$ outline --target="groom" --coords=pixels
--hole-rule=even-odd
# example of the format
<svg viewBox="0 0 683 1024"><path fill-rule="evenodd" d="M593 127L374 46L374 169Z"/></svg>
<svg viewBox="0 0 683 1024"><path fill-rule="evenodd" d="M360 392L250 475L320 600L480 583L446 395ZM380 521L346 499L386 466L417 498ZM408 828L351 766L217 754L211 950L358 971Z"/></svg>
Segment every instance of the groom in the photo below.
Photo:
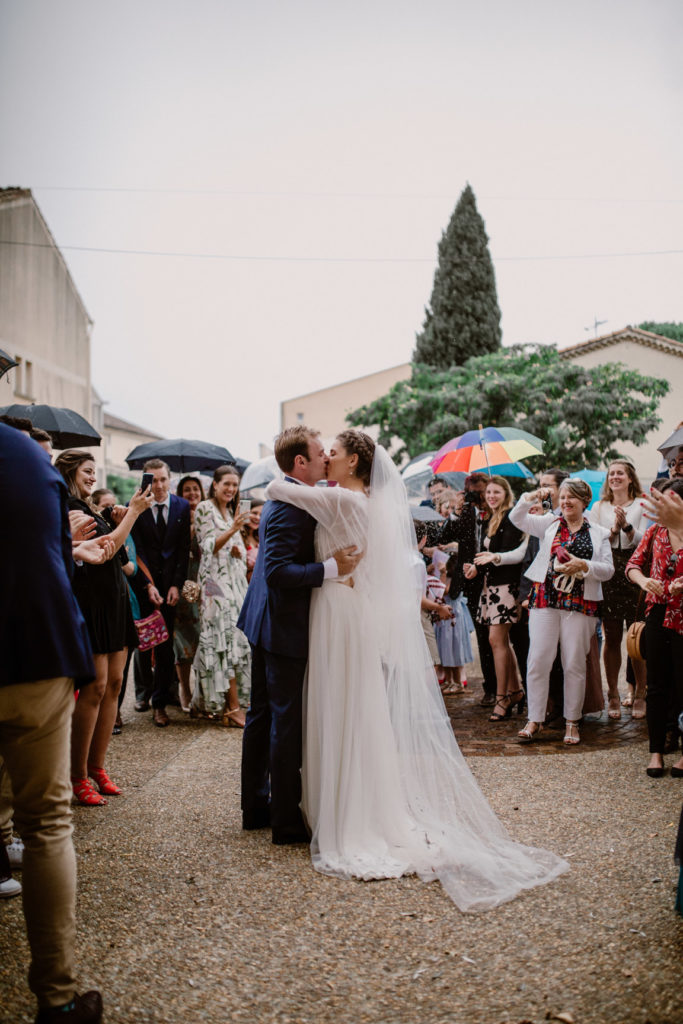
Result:
<svg viewBox="0 0 683 1024"><path fill-rule="evenodd" d="M351 547L339 551L324 563L316 562L314 552L315 520L306 512L279 500L266 502L259 526L259 548L253 574L237 625L250 641L252 652L252 688L243 741L241 799L244 830L272 827L272 841L276 846L310 841L300 810L302 747L302 692L308 652L308 625L311 588L322 586L323 580L353 572L361 556ZM287 479L310 487L326 477L328 460L317 432L301 425L284 430L275 440L275 459Z"/></svg>

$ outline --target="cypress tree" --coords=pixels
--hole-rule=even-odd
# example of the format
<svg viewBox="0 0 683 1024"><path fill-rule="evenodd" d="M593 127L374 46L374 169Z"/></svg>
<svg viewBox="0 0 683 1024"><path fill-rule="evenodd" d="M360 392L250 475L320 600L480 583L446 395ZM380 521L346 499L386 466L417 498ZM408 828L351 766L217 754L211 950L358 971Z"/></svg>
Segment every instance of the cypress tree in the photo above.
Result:
<svg viewBox="0 0 683 1024"><path fill-rule="evenodd" d="M494 270L488 247L488 240L483 220L478 212L472 187L468 184L463 191L438 246L439 258L429 307L425 309L425 319L421 333L417 335L413 361L442 369L463 364L468 358L496 351L501 347L500 310L498 304Z"/></svg>

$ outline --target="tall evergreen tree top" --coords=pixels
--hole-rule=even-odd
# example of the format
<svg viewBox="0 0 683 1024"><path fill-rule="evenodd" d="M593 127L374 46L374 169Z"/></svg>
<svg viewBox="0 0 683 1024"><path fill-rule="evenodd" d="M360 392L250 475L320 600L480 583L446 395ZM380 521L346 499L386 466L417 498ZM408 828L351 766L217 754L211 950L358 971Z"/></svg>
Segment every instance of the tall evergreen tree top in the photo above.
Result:
<svg viewBox="0 0 683 1024"><path fill-rule="evenodd" d="M478 212L472 188L468 183L461 195L438 247L439 258L430 302L421 333L417 335L413 361L442 369L463 364L468 358L496 351L501 345L500 310L498 304L494 270L488 247L488 238L483 220Z"/></svg>

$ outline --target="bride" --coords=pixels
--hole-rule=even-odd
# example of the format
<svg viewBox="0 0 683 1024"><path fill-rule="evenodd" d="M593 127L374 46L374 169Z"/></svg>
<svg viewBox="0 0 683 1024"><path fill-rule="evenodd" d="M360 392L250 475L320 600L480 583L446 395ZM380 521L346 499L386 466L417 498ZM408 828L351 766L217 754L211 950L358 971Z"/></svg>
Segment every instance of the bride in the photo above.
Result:
<svg viewBox="0 0 683 1024"><path fill-rule="evenodd" d="M362 431L346 430L337 437L329 453L328 480L339 486L328 488L305 487L279 480L269 483L266 497L302 507L316 519L316 558L322 562L342 546L356 545L365 555L351 577L326 580L312 595L308 667L304 699L303 812L310 828L313 866L319 871L342 878L379 879L417 873L424 881L438 879L461 911L485 910L515 897L521 890L548 882L568 869L568 864L552 853L515 843L490 808L460 752L445 710L420 624L419 595L415 581L415 538L402 479L387 452Z"/></svg>

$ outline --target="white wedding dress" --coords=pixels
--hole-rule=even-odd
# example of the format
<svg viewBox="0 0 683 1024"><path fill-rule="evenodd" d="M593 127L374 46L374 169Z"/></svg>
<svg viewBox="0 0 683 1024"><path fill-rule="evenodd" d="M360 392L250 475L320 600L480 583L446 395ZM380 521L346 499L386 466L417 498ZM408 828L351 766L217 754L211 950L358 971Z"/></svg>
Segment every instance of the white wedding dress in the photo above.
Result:
<svg viewBox="0 0 683 1024"><path fill-rule="evenodd" d="M567 863L553 853L515 843L496 817L474 779L458 747L441 696L420 623L419 596L414 583L414 535L402 480L387 453L378 445L374 457L370 496L339 487L315 488L275 480L268 486L267 497L305 508L316 520L316 558L323 561L341 547L355 545L366 553L354 573L352 587L339 580L328 580L312 594L308 667L304 698L303 811L312 833L311 852L315 869L341 878L380 879L416 874L426 881L438 878L460 910L485 910L515 897L521 890L546 883L568 869Z"/></svg>

